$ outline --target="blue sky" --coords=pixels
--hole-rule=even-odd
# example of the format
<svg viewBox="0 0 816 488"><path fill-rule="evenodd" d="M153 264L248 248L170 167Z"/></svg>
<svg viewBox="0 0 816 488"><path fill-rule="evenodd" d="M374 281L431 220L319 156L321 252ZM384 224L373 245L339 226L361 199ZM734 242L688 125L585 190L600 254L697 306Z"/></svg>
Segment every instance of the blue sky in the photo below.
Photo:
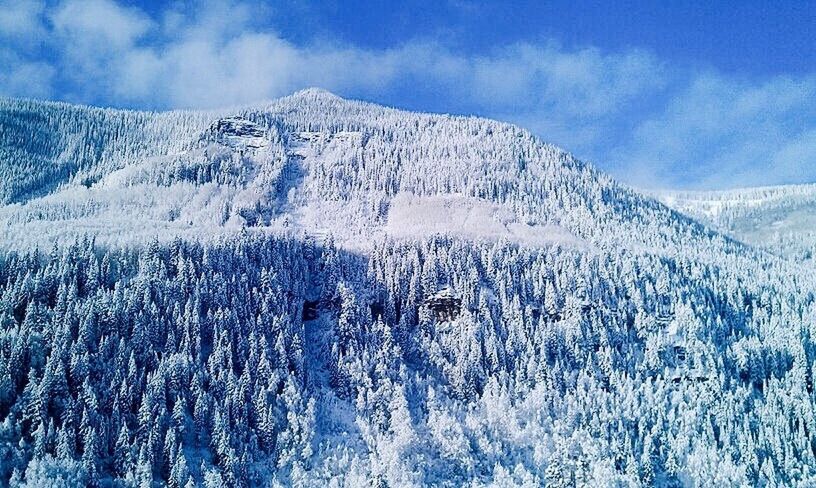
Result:
<svg viewBox="0 0 816 488"><path fill-rule="evenodd" d="M253 102L287 94L308 86L319 86L346 97L359 98L415 110L481 115L517 123L627 182L640 187L717 188L780 183L816 182L816 2L673 2L635 1L474 2L463 0L426 2L284 1L266 4L232 0L217 0L137 3L112 0L0 0L0 89L0 94L134 108L203 108Z"/></svg>

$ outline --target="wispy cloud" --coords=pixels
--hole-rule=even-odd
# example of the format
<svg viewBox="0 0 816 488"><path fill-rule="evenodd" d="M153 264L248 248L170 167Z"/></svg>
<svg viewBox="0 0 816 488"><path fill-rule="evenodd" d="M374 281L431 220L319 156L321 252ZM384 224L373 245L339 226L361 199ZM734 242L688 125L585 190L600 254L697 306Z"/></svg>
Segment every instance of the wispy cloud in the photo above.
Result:
<svg viewBox="0 0 816 488"><path fill-rule="evenodd" d="M88 101L158 104L162 106L206 107L230 103L248 102L281 95L305 85L319 85L328 88L376 95L408 77L418 79L440 91L452 92L478 106L499 110L515 109L523 100L526 106L542 106L573 115L599 116L615 110L616 106L660 82L660 69L655 59L646 53L604 54L593 48L569 52L552 43L542 45L518 44L478 56L458 55L441 44L419 40L390 49L376 50L318 42L304 46L288 42L267 26L262 28L255 23L246 5L212 0L191 20L170 9L154 20L136 8L123 6L111 0L64 0L46 15L38 2L14 0L0 17L5 36L28 36L46 44L58 54L49 60L63 83L73 88L74 97Z"/></svg>
<svg viewBox="0 0 816 488"><path fill-rule="evenodd" d="M31 0L8 0L0 3L0 33L6 40L13 39L21 39L30 40L33 36L42 35L44 31L41 17L45 9L45 5L44 1Z"/></svg>
<svg viewBox="0 0 816 488"><path fill-rule="evenodd" d="M781 77L759 83L746 82L716 75L707 74L695 77L689 86L674 94L665 109L639 124L632 137L620 151L626 164L624 174L637 183L646 186L691 186L712 188L809 181L816 179L816 77L797 78Z"/></svg>
<svg viewBox="0 0 816 488"><path fill-rule="evenodd" d="M343 95L397 103L405 97L420 96L425 110L477 113L518 123L582 156L587 156L626 181L645 186L722 186L816 179L816 83L812 77L763 80L738 80L716 73L698 74L668 65L649 52L633 49L612 53L593 48L567 49L553 41L498 46L487 52L465 54L435 39L416 39L394 47L378 49L343 44L324 38L295 43L275 32L273 19L249 4L227 0L205 0L191 14L171 6L154 15L112 0L60 0L47 6L41 0L0 0L0 65L0 94L62 99L89 103L156 108L202 108L247 103L280 96L307 86L320 86Z"/></svg>

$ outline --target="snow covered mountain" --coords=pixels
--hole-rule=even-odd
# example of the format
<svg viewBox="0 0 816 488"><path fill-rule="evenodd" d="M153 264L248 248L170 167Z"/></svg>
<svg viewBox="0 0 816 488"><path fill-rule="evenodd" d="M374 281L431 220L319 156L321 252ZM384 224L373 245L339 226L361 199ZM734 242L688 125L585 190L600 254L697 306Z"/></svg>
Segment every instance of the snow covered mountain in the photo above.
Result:
<svg viewBox="0 0 816 488"><path fill-rule="evenodd" d="M628 190L559 149L546 144L518 127L483 119L410 113L341 99L325 91L312 89L260 106L210 113L174 112L159 114L108 110L5 100L0 117L4 120L0 151L0 174L4 174L0 218L6 222L0 243L24 246L92 233L101 242L229 233L245 226L260 231L332 235L346 246L365 247L379 236L412 237L442 233L534 244L556 241L578 245L594 245L602 241L643 245L660 250L706 234L699 226L645 197Z"/></svg>
<svg viewBox="0 0 816 488"><path fill-rule="evenodd" d="M816 370L816 269L742 243L618 182L515 126L478 118L412 113L349 100L313 88L266 104L209 112L143 113L14 100L0 102L0 481L13 486L771 486L816 484L815 374ZM677 194L662 199L691 214Z"/></svg>
<svg viewBox="0 0 816 488"><path fill-rule="evenodd" d="M659 200L683 213L701 221L744 242L760 247L770 252L800 260L812 260L816 254L816 185L809 184L740 189L724 191L675 192L663 192L656 195Z"/></svg>

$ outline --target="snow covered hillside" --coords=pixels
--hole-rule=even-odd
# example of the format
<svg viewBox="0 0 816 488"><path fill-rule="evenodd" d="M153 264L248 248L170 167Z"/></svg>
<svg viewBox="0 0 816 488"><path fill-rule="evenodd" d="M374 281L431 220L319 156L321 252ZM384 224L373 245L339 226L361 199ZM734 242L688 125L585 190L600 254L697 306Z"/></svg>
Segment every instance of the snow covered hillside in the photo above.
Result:
<svg viewBox="0 0 816 488"><path fill-rule="evenodd" d="M729 198L711 196L707 215L692 197L675 194L660 197L692 217L630 189L516 126L478 118L412 113L339 98L312 88L265 104L212 112L142 113L17 100L0 100L0 480L2 486L204 486L210 488L262 486L549 486L810 486L816 483L816 268L748 246L701 223L743 213ZM752 200L774 201L774 189Z"/></svg>
<svg viewBox="0 0 816 488"><path fill-rule="evenodd" d="M689 216L705 223L744 242L760 247L770 252L799 260L812 260L816 254L816 185L811 184L739 189L724 191L674 192L661 192L655 196L664 203Z"/></svg>
<svg viewBox="0 0 816 488"><path fill-rule="evenodd" d="M6 206L0 208L0 243L21 248L94 233L99 242L116 243L231 233L244 227L263 232L324 235L330 232L345 247L366 248L377 236L419 237L438 232L532 244L560 240L569 245L598 245L601 241L668 251L689 241L712 238L701 227L648 198L632 192L559 149L546 144L518 127L485 119L409 113L339 98L325 91L311 89L256 107L209 113L175 112L156 114L104 110L31 102L5 101L0 116L2 127L0 173L9 176L3 179Z"/></svg>

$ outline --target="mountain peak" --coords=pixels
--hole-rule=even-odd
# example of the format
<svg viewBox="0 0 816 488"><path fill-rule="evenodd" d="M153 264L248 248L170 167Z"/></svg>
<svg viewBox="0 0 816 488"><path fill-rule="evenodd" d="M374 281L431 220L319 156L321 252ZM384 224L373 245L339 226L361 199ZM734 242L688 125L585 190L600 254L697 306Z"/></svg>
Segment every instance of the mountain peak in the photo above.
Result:
<svg viewBox="0 0 816 488"><path fill-rule="evenodd" d="M292 97L295 97L309 99L338 100L342 100L342 98L334 94L327 90L317 87L312 87L300 90L292 94Z"/></svg>

